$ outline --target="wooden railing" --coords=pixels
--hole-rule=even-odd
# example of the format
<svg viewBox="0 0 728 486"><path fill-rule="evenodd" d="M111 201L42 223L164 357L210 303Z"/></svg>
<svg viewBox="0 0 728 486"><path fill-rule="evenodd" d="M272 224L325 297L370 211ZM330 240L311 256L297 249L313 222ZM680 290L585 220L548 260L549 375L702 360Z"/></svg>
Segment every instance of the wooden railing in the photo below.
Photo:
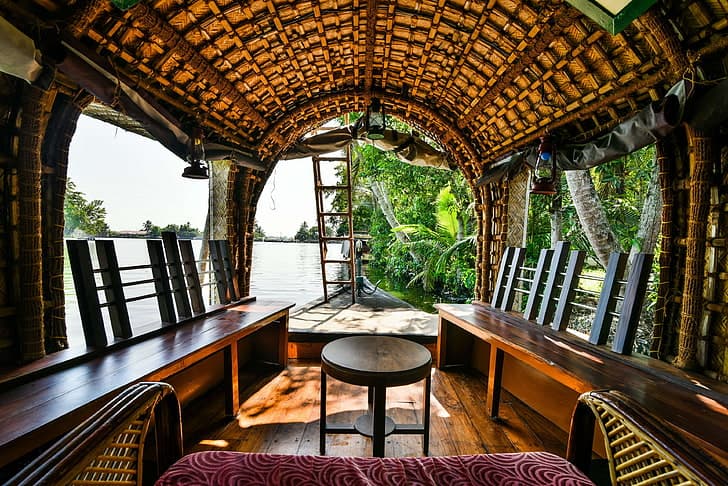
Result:
<svg viewBox="0 0 728 486"><path fill-rule="evenodd" d="M220 303L226 304L238 299L233 282L233 274L226 240L214 240L210 242L210 263L212 270L204 273L214 274L214 282L201 283L193 248L190 240L177 240L175 233L164 232L161 240L146 240L150 263L130 266L120 266L118 260L113 240L67 240L67 247L86 344L91 347L105 347L108 343L101 309L107 308L114 339L129 339L133 334L127 303L156 298L161 323L173 323L204 313L206 309L202 291L203 287L215 285ZM154 284L154 292L126 298L125 289ZM153 278L127 281L124 277L125 273L134 270L150 270ZM89 244L95 244L99 267L94 267ZM99 301L99 294L102 290L105 301ZM100 274L102 283L98 286L96 276Z"/></svg>
<svg viewBox="0 0 728 486"><path fill-rule="evenodd" d="M506 247L500 267L491 307L505 311L522 311L524 319L562 331L568 328L574 307L585 310L594 315L588 339L592 344L603 345L607 343L613 322L616 318L616 328L612 346L612 350L621 354L631 354L649 279L652 260L652 254L639 254L635 255L628 278L623 279L628 256L623 253L615 253L611 255L605 275L601 277L582 273L585 256L585 251L570 250L569 242L557 242L555 249L542 249L536 268L525 266L525 248ZM599 292L585 288L580 284L593 280L600 288ZM596 306L584 302L596 300Z"/></svg>

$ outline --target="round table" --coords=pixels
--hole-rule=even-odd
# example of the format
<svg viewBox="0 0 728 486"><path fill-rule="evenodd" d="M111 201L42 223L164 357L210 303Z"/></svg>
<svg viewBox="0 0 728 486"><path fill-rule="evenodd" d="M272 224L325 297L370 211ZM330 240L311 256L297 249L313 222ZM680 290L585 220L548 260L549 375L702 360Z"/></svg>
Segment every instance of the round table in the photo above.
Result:
<svg viewBox="0 0 728 486"><path fill-rule="evenodd" d="M429 441L431 370L432 358L430 352L423 346L407 339L385 336L354 336L335 340L323 347L321 358L321 408L320 453L325 455L325 435L335 433L358 433L372 438L373 446L373 457L384 457L384 438L390 434L423 434L423 454L427 457ZM346 383L368 387L368 413L359 417L353 425L328 425L326 419L326 383L327 375ZM393 420L386 416L386 388L411 384L424 379L423 424L395 424Z"/></svg>

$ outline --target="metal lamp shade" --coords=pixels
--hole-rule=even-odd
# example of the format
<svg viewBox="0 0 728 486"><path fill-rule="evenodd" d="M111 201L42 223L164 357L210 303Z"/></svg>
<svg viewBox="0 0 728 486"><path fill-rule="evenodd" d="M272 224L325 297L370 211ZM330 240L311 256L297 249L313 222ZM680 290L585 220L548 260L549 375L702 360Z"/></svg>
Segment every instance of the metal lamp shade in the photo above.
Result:
<svg viewBox="0 0 728 486"><path fill-rule="evenodd" d="M371 104L367 109L365 126L366 128L366 137L372 140L380 140L384 138L384 133L386 126L386 122L385 113L380 101L378 98L373 98Z"/></svg>

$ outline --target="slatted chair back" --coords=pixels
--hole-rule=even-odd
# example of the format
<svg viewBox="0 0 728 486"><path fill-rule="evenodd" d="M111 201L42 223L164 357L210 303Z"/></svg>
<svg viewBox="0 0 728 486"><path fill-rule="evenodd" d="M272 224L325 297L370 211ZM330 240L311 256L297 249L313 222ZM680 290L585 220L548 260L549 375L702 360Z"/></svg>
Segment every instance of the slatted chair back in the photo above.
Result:
<svg viewBox="0 0 728 486"><path fill-rule="evenodd" d="M666 425L621 393L614 391L593 391L581 395L574 411L567 452L567 459L583 471L588 471L591 460L593 437L596 421L604 439L612 484L677 485L712 485L725 484L724 472L708 456L701 453L699 448L689 444Z"/></svg>
<svg viewBox="0 0 728 486"><path fill-rule="evenodd" d="M91 347L106 347L108 343L102 309L107 308L114 339L128 339L134 335L127 306L128 303L149 299L157 299L161 322L170 323L204 313L206 309L201 288L214 283L201 284L191 240L178 240L173 232L163 232L161 240L146 240L150 263L127 266L119 265L113 240L67 240L68 253L86 344ZM220 302L227 303L238 299L232 283L232 271L227 249L227 242L218 242L215 247L221 273L226 297ZM136 286L149 286L154 284L154 292L129 297L126 292ZM151 277L133 280L128 279L128 271L149 273ZM93 244L99 265L94 265L91 249ZM100 302L99 291L103 291L105 301ZM97 274L101 277L102 285L97 284Z"/></svg>
<svg viewBox="0 0 728 486"><path fill-rule="evenodd" d="M503 253L491 306L505 312L519 310L523 299L516 299L517 295L527 296L522 316L541 325L548 325L557 331L565 331L572 321L572 310L576 308L594 315L588 339L591 344L606 345L612 330L612 324L616 317L616 326L611 350L621 354L631 354L651 269L653 255L641 253L635 255L628 278L623 280L628 255L624 253L612 253L604 277L582 273L586 254L579 250L570 250L569 242L559 241L553 250L542 248L536 268L525 266L525 248L507 247ZM601 287L600 291L589 290L583 283L595 280ZM595 305L588 303L597 300Z"/></svg>
<svg viewBox="0 0 728 486"><path fill-rule="evenodd" d="M221 303L226 304L238 299L239 297L234 284L233 273L233 269L229 253L228 240L210 240L209 244L210 250L210 258L217 289L218 297Z"/></svg>
<svg viewBox="0 0 728 486"><path fill-rule="evenodd" d="M126 389L83 423L54 444L23 469L6 484L10 486L30 486L66 484L96 486L128 484L142 485L144 446L151 424L154 423L156 452L157 477L182 455L182 434L179 402L172 387L166 383L156 382L142 382Z"/></svg>
<svg viewBox="0 0 728 486"><path fill-rule="evenodd" d="M636 333L639 322L649 280L653 255L641 253L635 255L627 279L623 279L628 255L616 252L611 255L604 276L580 275L580 280L592 280L601 284L601 290L597 292L577 287L574 292L576 298L571 305L593 314L593 319L588 338L589 342L596 345L606 345L613 328L612 324L617 320L611 349L615 352L628 355L632 353ZM598 295L597 305L586 304L580 297L595 299Z"/></svg>

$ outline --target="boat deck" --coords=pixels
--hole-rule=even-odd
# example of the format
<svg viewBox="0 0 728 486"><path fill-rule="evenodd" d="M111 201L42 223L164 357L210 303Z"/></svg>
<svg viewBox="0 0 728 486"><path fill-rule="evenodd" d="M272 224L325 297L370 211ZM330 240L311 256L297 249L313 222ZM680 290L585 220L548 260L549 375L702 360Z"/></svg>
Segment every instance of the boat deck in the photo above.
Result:
<svg viewBox="0 0 728 486"><path fill-rule="evenodd" d="M320 367L318 362L291 360L287 369L263 376L242 392L240 412L237 420L224 419L221 401L201 399L190 404L184 411L185 451L222 450L294 454L318 454L320 389ZM495 421L488 418L483 406L486 389L485 377L475 372L466 370L432 370L432 388L430 456L541 450L564 456L567 437L565 433L505 391L501 403L501 418ZM367 410L367 390L329 378L327 390L329 423L350 423ZM421 421L422 383L387 389L387 413L396 421L405 422ZM371 456L371 439L359 435L328 435L326 448L329 456ZM419 456L422 452L421 436L391 435L386 438L385 456Z"/></svg>
<svg viewBox="0 0 728 486"><path fill-rule="evenodd" d="M377 288L373 295L366 294L356 298L356 303L351 304L351 294L347 291L338 293L325 302L320 299L291 314L289 325L289 333L303 333L344 334L351 333L392 334L418 336L437 336L438 315L418 310L409 304Z"/></svg>

